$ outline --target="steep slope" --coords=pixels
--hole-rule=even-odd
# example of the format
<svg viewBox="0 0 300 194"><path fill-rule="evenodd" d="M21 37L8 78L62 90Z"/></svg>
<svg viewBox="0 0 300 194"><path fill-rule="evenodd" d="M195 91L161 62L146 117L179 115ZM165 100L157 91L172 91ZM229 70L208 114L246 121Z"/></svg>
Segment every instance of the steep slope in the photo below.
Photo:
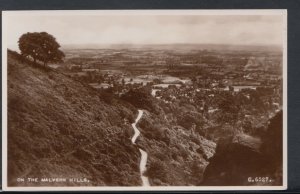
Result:
<svg viewBox="0 0 300 194"><path fill-rule="evenodd" d="M132 145L130 139L133 133L130 123L132 122L137 114L137 110L130 105L119 100L110 100L110 104L103 101L101 95L92 89L79 82L73 80L62 74L52 70L43 69L33 66L30 61L23 59L16 53L8 51L8 159L8 186L39 186L70 185L74 186L85 185L119 185L141 185L138 166L140 158L138 148ZM61 181L51 182L47 181L29 182L26 178L78 178L79 182ZM17 178L24 178L25 182L17 182Z"/></svg>
<svg viewBox="0 0 300 194"><path fill-rule="evenodd" d="M225 139L217 144L216 154L209 160L209 165L205 168L204 179L201 185L223 185L227 186L248 185L282 185L282 158L283 154L282 143L282 110L270 120L270 123L264 135L260 139L245 135L237 136L231 139Z"/></svg>
<svg viewBox="0 0 300 194"><path fill-rule="evenodd" d="M194 107L185 103L180 104L176 103L168 104L155 98L150 95L150 91L147 92L143 90L135 90L124 96L122 98L138 108L144 110L143 116L137 124L141 133L136 143L144 150L148 153L147 169L146 173L152 186L178 186L199 185L202 179L203 171L208 163L207 159L213 156L215 150L216 144L202 136L196 131L193 122L195 121L198 125L203 120L203 116L195 111L192 111ZM192 115L193 119L181 119Z"/></svg>
<svg viewBox="0 0 300 194"><path fill-rule="evenodd" d="M146 111L138 124L141 131L141 137L137 142L148 154L148 169L146 173L150 180L151 185L160 186L184 186L199 185L202 179L203 171L208 163L207 159L213 156L216 144L212 141L208 140L192 130L186 129L167 118L166 113L162 111L157 115L151 114L150 112ZM188 114L186 111L184 114Z"/></svg>

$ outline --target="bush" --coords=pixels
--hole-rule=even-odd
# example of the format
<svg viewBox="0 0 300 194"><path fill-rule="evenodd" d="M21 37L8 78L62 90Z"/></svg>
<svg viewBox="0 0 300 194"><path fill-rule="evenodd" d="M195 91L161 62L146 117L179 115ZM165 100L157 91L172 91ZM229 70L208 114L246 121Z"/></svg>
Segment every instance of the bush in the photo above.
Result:
<svg viewBox="0 0 300 194"><path fill-rule="evenodd" d="M202 181L203 175L205 168L205 166L201 165L201 162L199 161L194 161L192 164L191 168L192 172L192 174L191 174L194 179L195 179L195 183L196 185L200 185L201 181Z"/></svg>
<svg viewBox="0 0 300 194"><path fill-rule="evenodd" d="M190 135L190 137L191 141L198 145L200 145L201 141L200 143L200 139L193 135Z"/></svg>
<svg viewBox="0 0 300 194"><path fill-rule="evenodd" d="M48 77L49 79L53 80L54 78L52 74L49 74Z"/></svg>
<svg viewBox="0 0 300 194"><path fill-rule="evenodd" d="M155 152L155 156L160 160L163 161L167 161L169 159L167 154L161 152L157 152L156 154Z"/></svg>
<svg viewBox="0 0 300 194"><path fill-rule="evenodd" d="M79 150L75 151L73 155L79 159L85 158L86 159L91 159L93 156L93 154L88 151L84 149L80 149L82 148L78 149Z"/></svg>
<svg viewBox="0 0 300 194"><path fill-rule="evenodd" d="M154 102L154 98L151 96L150 91L147 91L146 89L134 89L136 90L131 90L122 96L121 98L126 101L130 103L134 106L138 108L149 110L151 112L157 112L155 108Z"/></svg>
<svg viewBox="0 0 300 194"><path fill-rule="evenodd" d="M193 125L197 125L195 126L199 127L203 126L203 121L201 115L198 113L183 113L183 114L179 116L178 120L178 124L186 129L190 130L193 126Z"/></svg>
<svg viewBox="0 0 300 194"><path fill-rule="evenodd" d="M167 168L165 164L162 161L159 160L151 162L149 167L147 171L147 176L149 176L149 178L156 178L162 180L163 182L165 181L167 176L166 176L168 172L167 173Z"/></svg>
<svg viewBox="0 0 300 194"><path fill-rule="evenodd" d="M100 94L99 98L108 104L113 104L115 98L114 94L107 91L101 91Z"/></svg>

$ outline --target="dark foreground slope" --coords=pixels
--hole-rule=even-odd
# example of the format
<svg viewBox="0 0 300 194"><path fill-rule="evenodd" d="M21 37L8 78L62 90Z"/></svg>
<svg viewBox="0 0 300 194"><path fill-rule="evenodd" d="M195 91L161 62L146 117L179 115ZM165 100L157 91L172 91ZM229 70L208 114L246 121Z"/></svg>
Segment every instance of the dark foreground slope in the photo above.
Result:
<svg viewBox="0 0 300 194"><path fill-rule="evenodd" d="M139 161L139 153L137 148L131 144L130 138L133 133L130 123L135 117L138 111L120 100L110 100L111 105L103 102L102 97L92 89L57 72L36 67L23 59L16 53L8 51L8 159L8 185L26 186L30 185L34 186L45 185L49 186L62 185L137 185L141 184L138 167ZM79 183L66 181L52 182L41 182L40 178L87 178L88 182ZM39 182L28 182L26 178L39 178ZM17 178L24 178L25 182L17 182Z"/></svg>
<svg viewBox="0 0 300 194"><path fill-rule="evenodd" d="M245 135L240 135L230 139L225 139L219 142L216 150L216 154L209 160L209 164L205 171L203 185L224 185L228 186L247 185L282 185L283 151L282 144L283 135L282 126L282 110L277 115L272 118L268 127L264 135L260 139Z"/></svg>

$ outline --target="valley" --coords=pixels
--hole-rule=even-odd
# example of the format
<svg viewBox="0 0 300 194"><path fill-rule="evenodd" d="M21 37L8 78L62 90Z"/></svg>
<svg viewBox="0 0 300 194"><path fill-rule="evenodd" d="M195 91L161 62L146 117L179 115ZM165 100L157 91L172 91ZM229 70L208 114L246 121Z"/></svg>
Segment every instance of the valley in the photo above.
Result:
<svg viewBox="0 0 300 194"><path fill-rule="evenodd" d="M16 182L17 178L38 177L85 179L90 180L85 182L67 182L68 186L153 186L194 186L217 185L259 185L260 183L247 182L247 175L253 175L255 167L265 169L264 174L273 177L269 185L280 185L282 180L280 157L270 157L272 148L265 143L281 137L282 129L272 125L271 121L280 123L282 107L282 56L277 49L264 48L256 49L249 48L237 50L233 48L190 46L176 45L172 47L148 45L140 48L122 47L87 49L69 48L64 50L66 56L63 63L53 63L46 67L42 67L12 51L8 51L8 149L16 151L8 153L9 186L59 186L67 183L31 182ZM221 158L226 158L241 169L248 168L244 175L227 183L223 176L230 177L237 169L224 168ZM247 167L242 158L246 157L243 152L252 156L253 166ZM254 165L263 162L272 162L275 166ZM276 144L276 152L280 152L280 140ZM276 128L276 134L271 128Z"/></svg>

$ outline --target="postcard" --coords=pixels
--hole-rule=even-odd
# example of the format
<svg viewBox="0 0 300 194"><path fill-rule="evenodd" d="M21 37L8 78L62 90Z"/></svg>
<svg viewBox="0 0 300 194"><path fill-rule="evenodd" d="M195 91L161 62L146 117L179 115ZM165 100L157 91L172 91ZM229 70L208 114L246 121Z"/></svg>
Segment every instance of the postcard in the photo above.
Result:
<svg viewBox="0 0 300 194"><path fill-rule="evenodd" d="M287 186L287 10L235 10L102 10L2 11L2 135L3 161L2 181L3 189L11 191L92 190L106 191L231 190L285 190Z"/></svg>

